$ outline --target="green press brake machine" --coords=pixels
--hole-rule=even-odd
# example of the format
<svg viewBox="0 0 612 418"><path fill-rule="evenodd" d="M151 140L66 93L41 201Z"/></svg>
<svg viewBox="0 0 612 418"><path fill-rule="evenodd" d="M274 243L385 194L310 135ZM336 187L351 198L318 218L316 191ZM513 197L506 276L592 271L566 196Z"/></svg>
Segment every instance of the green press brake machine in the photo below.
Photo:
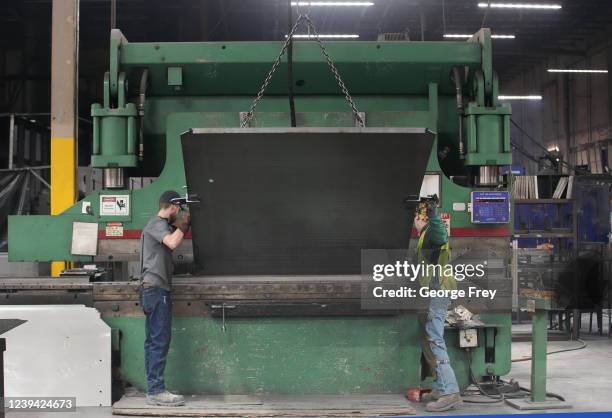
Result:
<svg viewBox="0 0 612 418"><path fill-rule="evenodd" d="M360 213L368 212L363 225L390 225L367 200L380 186L377 181L395 181L409 194L418 193L423 182L440 195L440 211L450 224L452 249L457 253L478 249L503 252L509 247L510 223L474 219L472 192L503 191L499 167L511 164L510 107L498 102L498 79L492 67L491 31L483 29L466 42L330 42L325 45L356 103L366 128L359 127L316 42L295 42L293 53L293 72L297 128L291 128L287 91L287 61L283 59L247 129L239 127L281 47L281 42L129 43L118 29L111 32L110 67L104 78L103 103L92 105L93 133L91 166L104 170L104 188L87 196L58 216L12 216L9 220L9 261L41 261L64 260L97 265L137 262L141 229L157 211L159 194L168 189L192 195L193 232L175 253L177 269L193 273L175 278L173 335L167 370L168 388L186 393L231 394L256 393L400 393L421 383L419 331L416 312L367 312L360 309L359 257L353 250L361 245L384 244L387 236L408 241L413 214L404 207L395 227L373 238L361 225L351 234ZM5 304L82 303L97 308L112 330L118 377L142 389L145 384L143 352L144 320L138 301L138 282L115 275L115 281L93 281L65 278L1 281L0 293ZM490 309L479 312L486 326L478 329L478 347L472 349L471 372L480 380L510 372L511 316L509 309ZM449 329L446 338L455 371L462 388L469 384L468 357L459 346L458 331ZM299 160L286 180L267 172L267 157L291 171L283 162ZM341 267L309 246L319 240L344 257ZM376 155L394 155L394 170L405 165L412 175L390 174ZM156 177L148 187L131 189L127 178ZM278 241L293 248L278 258L266 259ZM338 211L338 241L327 209ZM346 188L319 188L326 177L333 187L337 177ZM318 184L311 188L304 170L311 169ZM400 143L387 139L393 132L406 135ZM351 145L334 138L342 133L351 135ZM278 218L287 224L275 225L275 205L281 205ZM303 192L291 188L291 180L304 187ZM342 155L355 157L344 168ZM94 236L83 224L96 224ZM299 209L286 203L305 200ZM293 233L283 235L283 225ZM363 163L368 154L373 164Z"/></svg>

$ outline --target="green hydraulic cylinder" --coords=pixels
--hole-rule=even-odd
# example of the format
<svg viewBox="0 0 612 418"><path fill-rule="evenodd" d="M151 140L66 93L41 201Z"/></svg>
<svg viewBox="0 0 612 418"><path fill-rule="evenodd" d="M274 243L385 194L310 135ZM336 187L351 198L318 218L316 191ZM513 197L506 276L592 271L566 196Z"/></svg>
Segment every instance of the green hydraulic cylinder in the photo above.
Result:
<svg viewBox="0 0 612 418"><path fill-rule="evenodd" d="M125 73L118 74L118 91L116 103L111 105L110 82L111 77L107 72L104 82L104 101L103 105L95 103L91 107L91 113L93 125L93 141L91 163L92 167L113 169L137 166L136 143L137 134L136 119L138 114L136 105L126 101L127 89L127 83Z"/></svg>
<svg viewBox="0 0 612 418"><path fill-rule="evenodd" d="M511 108L507 105L502 105L495 107L485 107L479 106L475 103L471 103L466 107L465 114L465 119L467 146L467 150L465 158L465 164L471 166L495 166L510 165L512 160L512 153L510 137L510 124Z"/></svg>
<svg viewBox="0 0 612 418"><path fill-rule="evenodd" d="M93 130L93 138L92 167L106 168L115 167L137 167L136 142L137 132L136 123L137 111L136 106L132 103L128 103L125 107L118 109L106 109L98 104L92 104Z"/></svg>

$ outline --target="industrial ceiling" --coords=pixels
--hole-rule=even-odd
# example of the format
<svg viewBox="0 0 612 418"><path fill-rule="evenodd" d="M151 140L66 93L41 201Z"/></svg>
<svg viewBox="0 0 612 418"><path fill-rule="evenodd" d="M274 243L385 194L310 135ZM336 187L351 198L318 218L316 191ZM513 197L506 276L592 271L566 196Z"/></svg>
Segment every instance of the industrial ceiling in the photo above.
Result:
<svg viewBox="0 0 612 418"><path fill-rule="evenodd" d="M504 82L545 58L553 56L582 56L589 47L609 37L612 20L612 0L525 0L520 3L559 4L561 9L499 9L477 6L488 0L371 0L372 6L355 7L298 7L302 12L308 11L317 25L320 33L355 34L362 40L376 40L380 33L403 33L413 40L440 41L445 33L466 34L473 33L483 26L492 28L493 33L514 35L516 39L496 39L494 45L496 70ZM115 23L131 41L282 40L287 32L289 0L116 0ZM3 2L0 31L2 47L24 45L50 45L50 24L51 0L11 0ZM112 0L81 0L80 15L81 51L106 49L112 18ZM41 54L30 54L35 61L47 56L48 51ZM84 73L96 72L95 63L90 69L85 62ZM298 8L293 6L294 17Z"/></svg>

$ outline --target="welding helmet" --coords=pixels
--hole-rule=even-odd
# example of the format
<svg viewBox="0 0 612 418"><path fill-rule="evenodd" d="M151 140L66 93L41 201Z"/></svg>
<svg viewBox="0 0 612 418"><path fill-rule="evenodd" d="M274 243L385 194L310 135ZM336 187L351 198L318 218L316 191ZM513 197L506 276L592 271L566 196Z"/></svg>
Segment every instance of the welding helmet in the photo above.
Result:
<svg viewBox="0 0 612 418"><path fill-rule="evenodd" d="M431 216L436 215L437 209L439 202L437 195L431 195L433 196L421 197L415 209L415 218L422 221L427 222Z"/></svg>

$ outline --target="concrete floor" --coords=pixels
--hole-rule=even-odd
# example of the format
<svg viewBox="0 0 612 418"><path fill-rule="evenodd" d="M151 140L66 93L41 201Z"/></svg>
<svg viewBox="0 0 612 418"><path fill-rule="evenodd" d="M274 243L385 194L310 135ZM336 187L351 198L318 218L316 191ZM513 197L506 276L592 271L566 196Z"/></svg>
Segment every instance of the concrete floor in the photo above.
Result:
<svg viewBox="0 0 612 418"><path fill-rule="evenodd" d="M612 397L609 392L612 385L612 340L605 336L582 335L582 339L588 344L586 348L581 350L551 355L548 361L548 391L562 395L574 407L564 412L592 411L612 411ZM113 417L111 408L94 408L78 408L77 413L48 413L44 414L19 412L9 412L6 417L15 418L30 418L39 417L60 418L74 418L75 416L87 418ZM478 414L515 414L520 412L510 407L502 404L487 405L466 404L462 410L453 412L454 415ZM505 381L512 378L520 382L522 386L529 387L531 362L526 361L514 363L511 374L505 377ZM530 355L530 343L526 342L513 343L513 358L519 358ZM555 341L549 343L549 351L577 347L581 343L574 341ZM427 415L423 410L422 405L414 405L419 414Z"/></svg>

